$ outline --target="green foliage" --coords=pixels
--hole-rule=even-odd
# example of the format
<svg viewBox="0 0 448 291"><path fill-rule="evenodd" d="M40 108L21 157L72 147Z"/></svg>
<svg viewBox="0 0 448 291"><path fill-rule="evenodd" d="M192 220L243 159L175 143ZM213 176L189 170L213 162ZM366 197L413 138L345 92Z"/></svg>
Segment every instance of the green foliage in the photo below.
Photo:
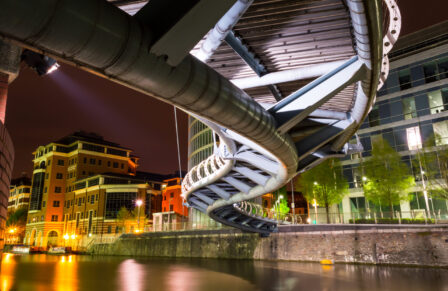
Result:
<svg viewBox="0 0 448 291"><path fill-rule="evenodd" d="M287 204L287 200L285 199L281 199L278 204L277 202L275 206L274 204L274 208L275 212L279 213L284 215L285 214L289 213L290 209Z"/></svg>
<svg viewBox="0 0 448 291"><path fill-rule="evenodd" d="M123 206L124 207L121 207L117 214L117 220L123 224L124 225L126 221L132 218L132 215L127 208Z"/></svg>
<svg viewBox="0 0 448 291"><path fill-rule="evenodd" d="M28 209L24 207L20 207L22 208L18 208L16 211L12 212L9 214L7 219L6 224L7 227L15 225L26 225L26 222Z"/></svg>
<svg viewBox="0 0 448 291"><path fill-rule="evenodd" d="M415 185L414 177L409 174L409 170L406 164L402 162L400 155L384 140L382 139L373 144L372 154L371 158L366 161L364 165L364 170L367 180L364 184L364 193L366 198L376 204L386 205L393 209L393 205L398 205L402 201L410 200L409 189Z"/></svg>
<svg viewBox="0 0 448 291"><path fill-rule="evenodd" d="M340 203L345 195L348 193L348 184L342 173L342 168L339 159L327 159L319 165L302 174L299 180L300 185L299 186L308 202L310 202L316 199L318 205L326 207L327 221L329 224L329 207L334 204Z"/></svg>
<svg viewBox="0 0 448 291"><path fill-rule="evenodd" d="M433 224L435 223L434 219L427 219L425 222L425 219L417 218L419 219L402 218L401 220L401 224L423 224L427 223L429 224ZM376 222L378 223L376 224L399 224L400 220L397 218L377 218ZM369 219L355 219L355 224L375 224L375 219L371 218ZM353 219L350 219L348 223L353 224Z"/></svg>

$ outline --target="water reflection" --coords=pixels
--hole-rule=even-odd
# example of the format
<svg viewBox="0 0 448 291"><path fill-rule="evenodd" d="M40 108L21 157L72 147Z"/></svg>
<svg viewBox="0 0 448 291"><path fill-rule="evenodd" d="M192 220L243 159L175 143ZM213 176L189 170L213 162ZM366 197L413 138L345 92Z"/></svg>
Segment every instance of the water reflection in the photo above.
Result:
<svg viewBox="0 0 448 291"><path fill-rule="evenodd" d="M133 259L127 259L120 264L118 272L120 273L119 280L119 284L121 288L120 290L125 291L129 290L138 291L145 290L143 289L144 273L144 268Z"/></svg>
<svg viewBox="0 0 448 291"><path fill-rule="evenodd" d="M162 259L107 257L75 256L21 255L4 254L1 265L0 285L1 291L54 290L58 291L111 290L129 291L160 290L176 291L263 290L381 290L407 291L416 290L448 290L448 269L385 267L346 265L322 266L318 264L289 262L199 259Z"/></svg>
<svg viewBox="0 0 448 291"><path fill-rule="evenodd" d="M16 266L16 262L13 257L15 255L11 254L4 254L2 258L2 266L0 279L1 285L1 290L11 290L13 279L14 281L14 273Z"/></svg>
<svg viewBox="0 0 448 291"><path fill-rule="evenodd" d="M68 256L60 256L58 261L57 261L53 280L54 284L53 285L55 290L60 291L78 291L77 265L77 261L74 260L72 255Z"/></svg>

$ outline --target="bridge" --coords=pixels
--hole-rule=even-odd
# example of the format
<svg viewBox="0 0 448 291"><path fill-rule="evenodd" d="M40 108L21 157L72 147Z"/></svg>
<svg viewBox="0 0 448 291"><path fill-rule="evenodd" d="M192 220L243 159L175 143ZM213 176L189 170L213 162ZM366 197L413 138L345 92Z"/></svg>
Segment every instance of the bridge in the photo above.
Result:
<svg viewBox="0 0 448 291"><path fill-rule="evenodd" d="M298 173L305 171L327 159L359 151L362 145L348 143L371 109L377 91L387 77L388 69L387 55L398 37L400 30L400 13L394 0L237 0L206 1L143 0L0 0L0 35L3 41L37 52L78 67L173 105L198 118L214 131L214 154L191 170L183 180L183 195L188 205L205 213L223 224L266 235L277 230L277 222L264 216L256 206L247 201L278 189Z"/></svg>

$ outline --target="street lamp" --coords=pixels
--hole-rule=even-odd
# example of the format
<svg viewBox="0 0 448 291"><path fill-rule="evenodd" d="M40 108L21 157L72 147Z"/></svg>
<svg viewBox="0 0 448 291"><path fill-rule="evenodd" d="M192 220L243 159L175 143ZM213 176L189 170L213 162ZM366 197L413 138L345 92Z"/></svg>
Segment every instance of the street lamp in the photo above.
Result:
<svg viewBox="0 0 448 291"><path fill-rule="evenodd" d="M275 209L276 207L277 216L277 220L279 220L279 206L280 200L284 198L284 196L283 195L279 195L277 200L276 201L274 205L276 205Z"/></svg>
<svg viewBox="0 0 448 291"><path fill-rule="evenodd" d="M314 189L313 188L313 192L314 200L313 198L312 205L314 206L315 214L315 222L317 225L317 205L318 207L317 201L315 197ZM317 181L315 181L314 184L315 186L319 185Z"/></svg>
<svg viewBox="0 0 448 291"><path fill-rule="evenodd" d="M138 206L137 221L137 230L139 230L140 224L140 207L143 203L141 199L138 199L136 202L137 208Z"/></svg>

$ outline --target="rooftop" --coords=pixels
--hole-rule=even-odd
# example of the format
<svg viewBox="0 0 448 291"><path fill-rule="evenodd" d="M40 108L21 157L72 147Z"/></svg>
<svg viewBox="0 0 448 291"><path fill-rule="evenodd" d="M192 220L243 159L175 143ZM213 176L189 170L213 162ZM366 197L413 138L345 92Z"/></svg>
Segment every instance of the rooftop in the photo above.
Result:
<svg viewBox="0 0 448 291"><path fill-rule="evenodd" d="M131 149L121 146L120 144L104 140L104 138L100 135L96 133L83 131L77 131L60 139L56 141L55 142L55 143L65 145L69 145L77 141L83 141L106 146L110 146L119 148L124 149L130 150Z"/></svg>

